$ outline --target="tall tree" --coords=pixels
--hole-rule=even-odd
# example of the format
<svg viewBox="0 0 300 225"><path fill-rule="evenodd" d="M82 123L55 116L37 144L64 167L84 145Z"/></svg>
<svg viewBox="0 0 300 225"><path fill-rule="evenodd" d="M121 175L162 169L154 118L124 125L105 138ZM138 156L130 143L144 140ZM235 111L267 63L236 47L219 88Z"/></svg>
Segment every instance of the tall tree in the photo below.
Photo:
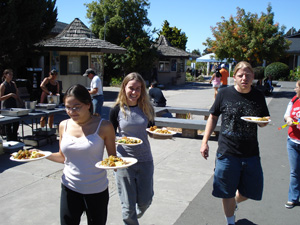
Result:
<svg viewBox="0 0 300 225"><path fill-rule="evenodd" d="M90 18L92 30L102 40L105 36L105 40L123 47L127 49L126 55L107 54L105 58L106 69L106 74L118 76L123 72L128 73L134 71L141 73L145 77L152 69L156 52L151 46L151 38L148 32L143 28L146 26L151 26L151 22L147 17L147 10L149 7L149 0L101 0L99 3L95 2L88 4L87 17Z"/></svg>
<svg viewBox="0 0 300 225"><path fill-rule="evenodd" d="M218 58L222 59L226 58L230 59L234 59L238 61L245 60L250 62L255 65L260 64L265 60L269 62L275 61L284 56L286 51L289 47L290 42L284 38L284 32L285 28L283 25L280 29L278 24L274 24L273 20L274 16L270 3L267 8L267 13L262 13L259 18L257 14L247 13L246 14L244 9L237 8L237 16L233 17L231 16L227 22L223 16L223 21L218 23L216 27L212 27L212 31L215 41L209 38L203 44L207 46L209 50L215 53Z"/></svg>
<svg viewBox="0 0 300 225"><path fill-rule="evenodd" d="M186 50L186 44L188 39L186 35L186 34L176 27L170 27L169 21L165 20L161 31L157 34L162 35L163 35L166 37L173 47L175 47L179 48L183 50Z"/></svg>
<svg viewBox="0 0 300 225"><path fill-rule="evenodd" d="M33 45L44 38L51 30L54 27L57 20L57 10L55 6L57 0L32 0L28 1L18 0L2 0L0 4L0 28L1 32L0 39L0 68L2 72L4 68L9 67L15 69L25 65L27 60L33 52Z"/></svg>

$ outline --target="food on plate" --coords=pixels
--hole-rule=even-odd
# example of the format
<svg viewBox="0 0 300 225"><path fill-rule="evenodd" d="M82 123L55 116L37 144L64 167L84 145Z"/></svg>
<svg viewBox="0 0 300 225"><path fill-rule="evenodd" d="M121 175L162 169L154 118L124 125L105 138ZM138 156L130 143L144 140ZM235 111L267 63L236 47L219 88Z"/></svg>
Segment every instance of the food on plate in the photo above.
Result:
<svg viewBox="0 0 300 225"><path fill-rule="evenodd" d="M151 131L155 131L157 128L157 126L152 126L148 129Z"/></svg>
<svg viewBox="0 0 300 225"><path fill-rule="evenodd" d="M123 137L119 139L116 140L116 143L125 144L137 144L141 143L141 140L139 139L135 139L131 138L124 136L126 137Z"/></svg>
<svg viewBox="0 0 300 225"><path fill-rule="evenodd" d="M18 160L25 159L32 159L41 157L46 156L40 152L36 151L24 150L20 150L16 153L18 154L12 154L12 156L16 159L20 159Z"/></svg>
<svg viewBox="0 0 300 225"><path fill-rule="evenodd" d="M265 117L260 117L258 118L244 118L246 119L254 121L268 121L269 119Z"/></svg>
<svg viewBox="0 0 300 225"><path fill-rule="evenodd" d="M128 163L121 158L120 158L116 156L111 155L111 157L110 155L107 159L106 157L102 162L101 160L101 164L102 166L113 167L120 166L128 164Z"/></svg>
<svg viewBox="0 0 300 225"><path fill-rule="evenodd" d="M155 133L162 134L171 134L171 132L166 128L162 128L160 129L156 127L158 126L152 126L148 129L151 131Z"/></svg>

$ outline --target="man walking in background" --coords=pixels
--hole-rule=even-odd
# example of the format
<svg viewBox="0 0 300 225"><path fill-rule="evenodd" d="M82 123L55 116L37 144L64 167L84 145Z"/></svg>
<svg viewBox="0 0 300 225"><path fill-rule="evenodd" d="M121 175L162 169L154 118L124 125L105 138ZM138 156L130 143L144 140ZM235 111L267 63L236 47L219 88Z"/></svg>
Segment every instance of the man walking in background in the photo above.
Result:
<svg viewBox="0 0 300 225"><path fill-rule="evenodd" d="M103 103L104 101L103 92L103 88L102 83L100 77L96 75L94 70L90 68L88 69L87 69L83 75L83 76L87 76L91 81L90 88L89 92L92 98L93 107L93 111L94 115L96 115L101 116Z"/></svg>
<svg viewBox="0 0 300 225"><path fill-rule="evenodd" d="M221 78L221 82L222 84L220 88L225 87L229 86L228 85L228 81L229 73L227 69L226 68L225 64L223 64L222 63L220 72L222 76Z"/></svg>

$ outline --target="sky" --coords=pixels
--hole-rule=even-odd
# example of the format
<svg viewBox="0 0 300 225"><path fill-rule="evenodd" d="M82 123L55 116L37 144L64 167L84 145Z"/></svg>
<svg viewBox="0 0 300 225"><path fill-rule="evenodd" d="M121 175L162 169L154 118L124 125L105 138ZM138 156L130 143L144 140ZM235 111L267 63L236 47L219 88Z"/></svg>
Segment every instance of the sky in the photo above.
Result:
<svg viewBox="0 0 300 225"><path fill-rule="evenodd" d="M286 27L285 33L293 26L296 30L300 30L300 15L299 11L300 7L300 1L298 0L241 0L230 0L226 1L222 0L216 0L212 1L206 0L150 0L150 7L148 10L148 18L151 22L152 26L146 28L151 30L154 28L161 30L164 21L167 20L171 27L176 27L186 34L188 38L186 50L190 52L197 48L202 53L206 46L203 45L207 38L213 38L211 28L215 26L219 22L223 21L222 16L227 20L232 16L235 17L237 13L237 7L244 9L246 11L244 12L257 13L260 18L262 12L267 13L268 3L271 3L272 11L274 14L274 23L278 23L280 27L281 25ZM71 23L75 18L79 18L86 26L90 27L89 19L86 17L87 7L83 4L94 2L91 0L56 0L56 4L58 12L58 21L67 23Z"/></svg>

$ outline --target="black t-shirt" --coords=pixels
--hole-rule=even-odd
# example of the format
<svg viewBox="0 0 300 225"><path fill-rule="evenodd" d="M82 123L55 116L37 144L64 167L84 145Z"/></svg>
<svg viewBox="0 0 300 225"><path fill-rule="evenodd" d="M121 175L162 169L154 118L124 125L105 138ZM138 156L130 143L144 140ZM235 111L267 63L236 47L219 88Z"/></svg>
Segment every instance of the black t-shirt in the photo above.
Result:
<svg viewBox="0 0 300 225"><path fill-rule="evenodd" d="M149 95L153 100L155 104L156 102L156 106L159 106L164 107L166 104L166 100L162 92L159 88L155 87L149 90Z"/></svg>
<svg viewBox="0 0 300 225"><path fill-rule="evenodd" d="M251 91L246 94L240 93L232 86L220 90L213 105L210 110L211 115L220 116L222 113L222 124L218 142L219 146L217 151L222 154L229 155L233 155L239 157L249 157L259 155L259 150L257 136L257 124L248 122L241 119L242 116L256 116L258 117L269 116L269 112L266 103L264 95L258 90L252 87Z"/></svg>

